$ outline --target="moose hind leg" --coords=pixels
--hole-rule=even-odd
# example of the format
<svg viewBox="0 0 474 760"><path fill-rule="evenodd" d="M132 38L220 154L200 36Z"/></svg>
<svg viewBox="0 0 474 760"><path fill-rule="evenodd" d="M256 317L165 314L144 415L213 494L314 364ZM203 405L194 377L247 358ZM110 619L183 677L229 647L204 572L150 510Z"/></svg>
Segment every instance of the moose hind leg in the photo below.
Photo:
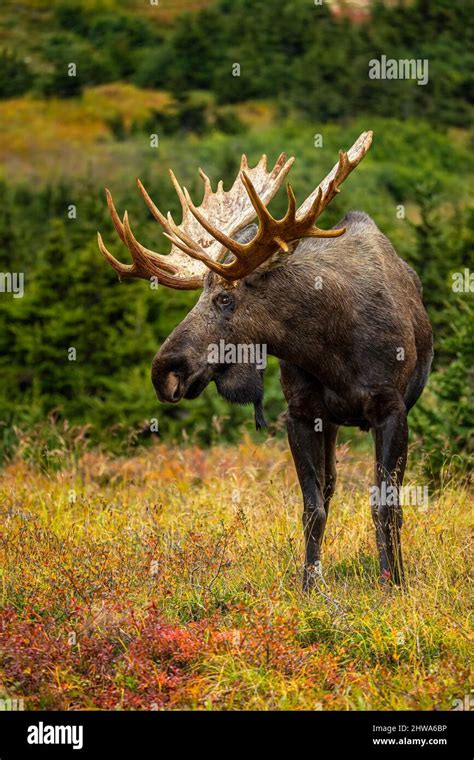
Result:
<svg viewBox="0 0 474 760"><path fill-rule="evenodd" d="M303 524L305 540L305 559L303 579L303 590L308 590L316 584L322 573L321 568L321 546L326 523L326 514L324 492L325 474L324 437L323 432L316 432L311 420L293 413L290 408L288 412L287 424L288 438L303 496L304 509L303 514Z"/></svg>
<svg viewBox="0 0 474 760"><path fill-rule="evenodd" d="M375 444L375 469L376 491L371 500L372 514L376 532L376 538L379 556L381 577L383 582L391 581L396 585L402 584L404 576L401 544L402 510L400 502L400 489L402 485L407 456L408 434L407 411L401 398L396 404L389 404L389 411L382 421L378 414L373 429Z"/></svg>

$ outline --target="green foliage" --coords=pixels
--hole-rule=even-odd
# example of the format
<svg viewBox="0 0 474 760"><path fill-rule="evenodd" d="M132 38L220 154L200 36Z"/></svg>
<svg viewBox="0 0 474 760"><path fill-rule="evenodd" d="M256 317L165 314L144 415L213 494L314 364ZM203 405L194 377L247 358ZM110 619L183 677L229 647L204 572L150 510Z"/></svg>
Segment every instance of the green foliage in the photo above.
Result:
<svg viewBox="0 0 474 760"><path fill-rule="evenodd" d="M143 300L131 297L126 287L115 292L107 285L111 278L98 259L95 245L90 243L73 254L66 223L57 219L52 223L45 246L39 253L38 265L26 275L27 298L2 302L2 316L6 323L1 339L1 355L9 359L2 361L2 374L6 380L4 406L7 411L18 404L23 411L30 406L33 417L59 407L67 420L85 422L91 419L100 427L128 421L132 424L137 421L137 388L145 384L143 366L138 374L135 367L139 362L142 350L152 352L153 340L150 326L146 324ZM110 399L108 393L112 377L118 383L118 393ZM125 378L130 381L129 392L124 392Z"/></svg>
<svg viewBox="0 0 474 760"><path fill-rule="evenodd" d="M160 134L175 135L180 132L187 133L193 133L200 136L217 131L226 134L237 135L246 131L246 127L233 108L218 106L213 95L206 91L188 91L178 96L169 106L154 113L145 127ZM115 125L114 134L119 140L122 135Z"/></svg>
<svg viewBox="0 0 474 760"><path fill-rule="evenodd" d="M170 30L162 30L150 17L102 2L85 3L80 0L55 0L48 18L48 30L33 44L28 36L15 50L16 57L5 60L5 73L0 76L0 98L31 88L62 97L78 94L82 87L116 79L126 79L142 87L165 89L179 95L191 90L210 90L220 103L234 103L256 98L272 98L299 110L306 117L323 122L368 113L404 119L422 117L438 127L465 124L473 115L474 87L474 50L469 34L473 2L455 3L445 0L432 4L421 0L400 4L372 3L370 22L354 24L347 18L334 16L327 3L315 6L306 0L218 0L214 6L178 17ZM369 79L369 62L382 56L397 59L427 59L429 67L428 83L421 85L412 79ZM33 79L19 59L24 57L25 47L40 60L39 75ZM68 77L66 68L69 61L78 64L78 77ZM241 69L237 77L232 67L238 63ZM6 19L15 22L14 13Z"/></svg>
<svg viewBox="0 0 474 760"><path fill-rule="evenodd" d="M457 208L448 216L446 209L442 209L434 184L430 183L419 187L420 223L414 226L415 234L414 264L423 284L424 299L433 327L436 348L435 365L445 364L456 357L457 351L451 348L452 342L445 337L451 333L453 323L457 323L459 296L453 288L453 275L463 271L474 263L473 251L474 241L474 208ZM464 298L470 298L468 292Z"/></svg>
<svg viewBox="0 0 474 760"><path fill-rule="evenodd" d="M94 48L106 51L114 66L118 78L125 79L132 77L137 68L137 54L143 49L157 46L161 39L161 35L156 32L155 27L141 17L128 13L114 11L109 13L102 13L86 21L86 36Z"/></svg>
<svg viewBox="0 0 474 760"><path fill-rule="evenodd" d="M41 93L48 96L71 97L79 95L86 84L99 84L117 78L117 71L108 55L95 48L75 35L62 31L61 33L50 36L44 44L43 51L52 68L36 79L36 89ZM75 65L75 73L71 73L71 65Z"/></svg>
<svg viewBox="0 0 474 760"><path fill-rule="evenodd" d="M425 472L438 483L460 473L466 474L472 470L474 451L474 344L472 338L474 319L474 312L471 293L459 294L457 304L446 308L445 316L450 326L441 344L441 350L451 357L449 363L432 374L428 388L418 405L414 409L411 416L411 428L422 445L423 455L422 461Z"/></svg>
<svg viewBox="0 0 474 760"><path fill-rule="evenodd" d="M22 94L30 88L33 80L33 75L27 63L14 53L3 49L0 53L0 98L9 98Z"/></svg>
<svg viewBox="0 0 474 760"><path fill-rule="evenodd" d="M160 60L161 82L169 82L175 90L207 88L213 91L221 102L235 102L258 97L278 98L296 107L306 116L324 122L367 112L403 119L420 115L438 126L446 124L463 125L472 113L474 52L469 40L469 13L466 5L454 5L446 0L427 9L423 0L393 7L379 3L373 5L371 23L357 25L333 15L327 5L313 6L305 0L275 0L271 3L252 0L220 0L214 9L180 19L166 46L166 54ZM368 78L369 61L380 58L382 54L395 59L427 59L429 63L429 82L423 86L410 79L389 80ZM232 68L236 62L241 66L240 76L233 75ZM156 80L149 80L149 84L156 86Z"/></svg>
<svg viewBox="0 0 474 760"><path fill-rule="evenodd" d="M2 457L11 455L25 431L35 428L40 439L39 450L49 451L60 434L41 423L53 410L57 420L88 427L86 437L93 443L103 442L116 451L149 441L154 435L150 430L150 421L159 417L159 433L169 439L191 437L208 444L224 435L229 441L238 439L241 422L252 419L251 410L228 406L211 388L199 399L175 407L158 405L149 377L151 360L159 346L196 300L196 294L192 293L169 299L169 292L152 290L142 283L118 282L115 274L106 266L98 253L94 230L100 226L104 231L103 205L89 189L56 188L57 193L47 189L32 198L29 191L19 189L14 193L0 185L3 216L6 222L2 230L5 246L2 253L1 271L20 271L23 261L25 276L25 298L15 298L9 293L2 293L0 300L0 403L1 407L0 434ZM75 199L78 218L67 219L64 197ZM29 204L30 214L21 221L17 210L20 199ZM46 207L53 216L45 234L39 231ZM142 206L135 216L145 216ZM113 239L109 223L107 237Z"/></svg>

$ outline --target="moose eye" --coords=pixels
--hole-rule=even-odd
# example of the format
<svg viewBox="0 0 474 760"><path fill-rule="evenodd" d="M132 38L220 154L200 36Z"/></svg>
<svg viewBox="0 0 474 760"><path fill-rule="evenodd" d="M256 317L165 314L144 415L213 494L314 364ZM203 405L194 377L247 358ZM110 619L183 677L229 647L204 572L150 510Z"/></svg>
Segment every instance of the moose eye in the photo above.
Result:
<svg viewBox="0 0 474 760"><path fill-rule="evenodd" d="M225 292L221 292L223 293L220 293L217 300L220 306L228 306L232 303L232 299L230 295Z"/></svg>

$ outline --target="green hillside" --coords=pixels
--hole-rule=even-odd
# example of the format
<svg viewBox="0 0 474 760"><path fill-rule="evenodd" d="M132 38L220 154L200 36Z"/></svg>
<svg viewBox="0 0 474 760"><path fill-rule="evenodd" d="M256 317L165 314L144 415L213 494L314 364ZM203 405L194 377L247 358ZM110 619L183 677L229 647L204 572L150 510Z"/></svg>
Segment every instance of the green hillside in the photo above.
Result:
<svg viewBox="0 0 474 760"><path fill-rule="evenodd" d="M243 151L255 162L264 151L273 160L282 150L297 157L292 180L298 198L308 194L335 161L339 148L347 148L363 129L375 130L375 146L324 217L326 227L352 207L367 211L421 275L426 303L435 329L436 361L430 388L412 419L413 440L424 445L426 470L438 478L446 460L465 468L472 451L471 357L468 337L472 318L472 293L452 290L453 274L473 265L472 134L474 49L467 32L473 3L371 4L371 16L355 20L304 0L220 0L215 3L84 2L63 0L52 2L3 3L0 12L0 254L2 271L25 272L27 298L15 299L6 294L0 301L0 386L2 453L8 458L34 429L38 446L24 444L24 455L51 465L58 442L73 429L84 429L84 440L121 450L151 440L149 420L159 413L149 378L149 364L158 346L197 297L163 290L152 294L143 283L118 283L97 252L95 233L100 228L111 250L125 261L128 255L114 235L104 202L103 186L111 188L120 211L128 208L136 235L148 246L168 250L135 190L135 176L140 176L161 207L177 212L177 201L166 175L170 165L197 199L201 190L196 168L201 165L214 181L232 182ZM210 387L200 399L178 408L159 407L161 436L169 440L183 435L206 443L239 438L241 424L251 425L251 410L226 405ZM429 61L429 82L423 86L411 80L371 80L367 62L382 55ZM266 404L272 432L280 435L282 402L274 362L266 376ZM66 360L69 346L77 347L77 362ZM272 209L283 211L284 197L275 199ZM152 149L149 135L159 136L159 146ZM235 63L240 64L240 76L232 76Z"/></svg>

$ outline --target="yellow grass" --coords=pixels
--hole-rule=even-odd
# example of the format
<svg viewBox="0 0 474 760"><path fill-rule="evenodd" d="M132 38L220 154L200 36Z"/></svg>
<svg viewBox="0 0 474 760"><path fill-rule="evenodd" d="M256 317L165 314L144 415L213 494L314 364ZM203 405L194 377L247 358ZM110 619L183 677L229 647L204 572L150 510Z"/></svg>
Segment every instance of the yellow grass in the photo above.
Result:
<svg viewBox="0 0 474 760"><path fill-rule="evenodd" d="M431 499L426 511L406 506L403 536L408 579L407 591L384 591L378 586L374 539L367 494L371 463L340 448L339 484L331 508L324 549L326 583L307 597L300 590L302 551L300 495L287 448L272 441L259 445L246 440L236 447L170 449L163 445L124 461L96 453L85 454L77 465L52 475L40 474L19 461L8 466L1 477L2 529L2 604L17 635L10 661L5 654L0 682L8 695L23 696L31 707L134 707L148 710L164 688L163 654L140 669L136 663L148 655L149 642L164 623L172 626L166 635L185 643L186 655L169 655L179 671L178 685L168 685L162 706L207 709L452 709L454 701L469 693L469 591L471 504L469 493L453 484ZM115 642L117 659L94 690L87 653L92 642ZM55 646L55 655L48 654L38 683L28 671L27 648ZM121 620L130 610L134 614L132 630ZM32 620L42 627L30 640ZM68 642L72 630L77 636L74 652Z"/></svg>

